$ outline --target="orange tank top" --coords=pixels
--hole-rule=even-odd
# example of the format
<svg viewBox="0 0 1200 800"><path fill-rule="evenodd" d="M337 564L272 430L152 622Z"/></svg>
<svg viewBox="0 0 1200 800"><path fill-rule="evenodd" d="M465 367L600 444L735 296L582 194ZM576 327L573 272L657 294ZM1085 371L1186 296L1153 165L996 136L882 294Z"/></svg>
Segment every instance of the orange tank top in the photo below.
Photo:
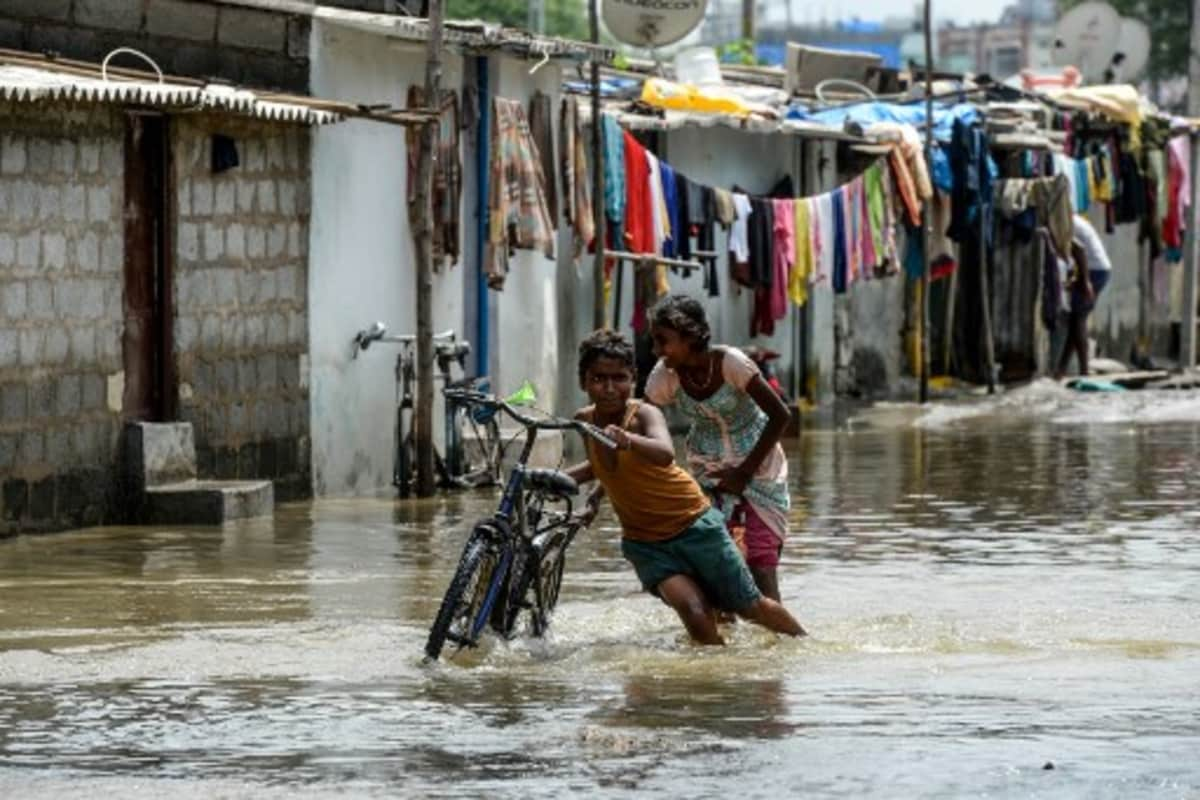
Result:
<svg viewBox="0 0 1200 800"><path fill-rule="evenodd" d="M588 439L587 444L589 462L596 478L603 486L622 525L624 537L635 541L662 541L673 538L685 530L709 508L710 503L700 487L690 475L674 462L667 466L656 466L633 451L618 451L616 468L608 468L598 450L602 446ZM622 428L628 429L637 413L640 401L630 401Z"/></svg>

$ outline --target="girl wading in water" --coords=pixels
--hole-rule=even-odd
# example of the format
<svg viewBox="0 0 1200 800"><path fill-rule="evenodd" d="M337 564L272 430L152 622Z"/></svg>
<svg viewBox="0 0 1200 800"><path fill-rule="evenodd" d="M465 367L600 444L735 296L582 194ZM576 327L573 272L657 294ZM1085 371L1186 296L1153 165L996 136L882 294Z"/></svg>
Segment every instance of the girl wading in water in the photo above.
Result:
<svg viewBox="0 0 1200 800"><path fill-rule="evenodd" d="M790 501L787 478L787 462L780 441L791 415L780 396L769 386L752 360L737 348L710 345L711 332L702 306L694 299L680 294L663 298L651 311L651 331L658 362L647 379L644 396L658 407L675 406L691 426L685 443L688 466L704 489L734 506L724 509L732 526L743 527L746 560L760 592L778 602L780 596L776 569L786 534Z"/></svg>

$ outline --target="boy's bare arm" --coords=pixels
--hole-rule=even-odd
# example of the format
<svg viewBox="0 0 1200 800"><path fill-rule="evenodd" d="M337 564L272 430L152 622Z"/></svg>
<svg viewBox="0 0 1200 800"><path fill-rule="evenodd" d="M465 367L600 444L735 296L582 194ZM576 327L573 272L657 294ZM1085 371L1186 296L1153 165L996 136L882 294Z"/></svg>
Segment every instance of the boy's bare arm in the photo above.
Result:
<svg viewBox="0 0 1200 800"><path fill-rule="evenodd" d="M638 406L637 420L641 429L641 434L625 430L616 426L609 426L605 431L616 440L621 448L635 451L655 465L662 466L670 465L674 460L674 448L664 416L657 407L643 403Z"/></svg>

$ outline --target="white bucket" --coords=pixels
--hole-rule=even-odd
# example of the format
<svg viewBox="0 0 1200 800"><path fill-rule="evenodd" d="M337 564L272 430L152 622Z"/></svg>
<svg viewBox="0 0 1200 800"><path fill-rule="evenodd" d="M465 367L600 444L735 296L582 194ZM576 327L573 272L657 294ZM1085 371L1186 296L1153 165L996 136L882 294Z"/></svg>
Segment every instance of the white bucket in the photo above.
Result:
<svg viewBox="0 0 1200 800"><path fill-rule="evenodd" d="M693 47L681 51L675 56L674 65L676 80L680 83L698 86L713 85L719 85L723 84L719 61L715 49L710 47Z"/></svg>

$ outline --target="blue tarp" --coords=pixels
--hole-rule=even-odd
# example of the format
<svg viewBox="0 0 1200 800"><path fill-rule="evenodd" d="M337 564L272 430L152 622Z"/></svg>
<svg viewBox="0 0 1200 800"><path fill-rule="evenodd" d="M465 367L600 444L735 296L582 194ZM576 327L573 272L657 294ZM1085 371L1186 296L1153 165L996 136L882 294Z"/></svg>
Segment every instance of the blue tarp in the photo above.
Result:
<svg viewBox="0 0 1200 800"><path fill-rule="evenodd" d="M848 120L863 126L884 122L908 124L923 130L926 115L924 102L901 104L877 102L865 102L855 105L831 109L812 111L797 103L790 106L787 115L787 119L808 120L839 128L843 127ZM950 106L935 103L934 114L934 137L939 141L950 142L954 121L960 119L967 125L981 120L978 109L972 105L964 103Z"/></svg>

